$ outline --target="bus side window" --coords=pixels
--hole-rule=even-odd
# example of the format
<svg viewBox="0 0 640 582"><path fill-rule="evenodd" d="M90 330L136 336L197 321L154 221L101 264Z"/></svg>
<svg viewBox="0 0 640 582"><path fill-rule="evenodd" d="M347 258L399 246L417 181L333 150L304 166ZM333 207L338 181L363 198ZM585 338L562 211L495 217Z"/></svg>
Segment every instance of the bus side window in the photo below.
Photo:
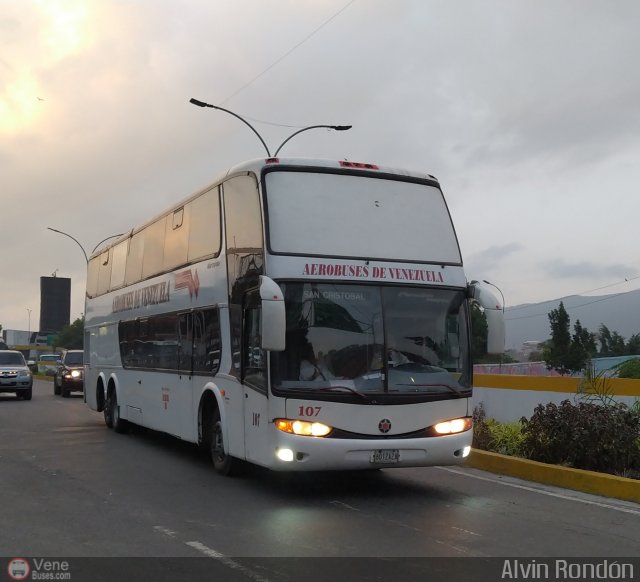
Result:
<svg viewBox="0 0 640 582"><path fill-rule="evenodd" d="M193 312L193 369L194 373L199 373L216 374L219 368L221 351L221 341L219 319L219 314L217 308L211 308Z"/></svg>
<svg viewBox="0 0 640 582"><path fill-rule="evenodd" d="M244 315L243 356L243 378L245 382L263 390L267 390L266 365L266 359L264 350L262 349L261 311L260 307L250 307L245 310Z"/></svg>
<svg viewBox="0 0 640 582"><path fill-rule="evenodd" d="M178 327L178 336L179 354L178 369L183 372L191 374L192 368L192 362L193 340L191 330L191 313L187 312L179 314Z"/></svg>

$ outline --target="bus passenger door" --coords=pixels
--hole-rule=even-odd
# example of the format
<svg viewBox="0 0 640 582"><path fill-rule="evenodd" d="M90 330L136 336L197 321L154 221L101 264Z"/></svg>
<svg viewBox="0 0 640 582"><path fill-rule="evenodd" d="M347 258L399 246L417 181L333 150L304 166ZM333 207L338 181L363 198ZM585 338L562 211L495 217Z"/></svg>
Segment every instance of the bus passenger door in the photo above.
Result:
<svg viewBox="0 0 640 582"><path fill-rule="evenodd" d="M165 380L160 387L161 391L162 412L165 416L165 431L184 439L193 441L193 425L191 412L193 407L193 355L197 332L197 325L191 312L178 313L177 354L178 359L175 368L178 373L166 374Z"/></svg>
<svg viewBox="0 0 640 582"><path fill-rule="evenodd" d="M267 374L266 353L261 347L261 311L259 294L255 292L248 295L243 316L242 353L242 381L245 394L245 448L247 460L264 465L268 462L268 456L270 452L270 445L268 431L269 426L267 388Z"/></svg>

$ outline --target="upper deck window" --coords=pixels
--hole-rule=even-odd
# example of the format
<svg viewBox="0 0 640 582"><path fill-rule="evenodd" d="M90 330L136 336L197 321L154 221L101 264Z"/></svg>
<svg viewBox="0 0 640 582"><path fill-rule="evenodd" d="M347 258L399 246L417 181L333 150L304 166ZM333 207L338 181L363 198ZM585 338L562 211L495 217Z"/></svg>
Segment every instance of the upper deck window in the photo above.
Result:
<svg viewBox="0 0 640 582"><path fill-rule="evenodd" d="M357 257L448 264L462 264L459 247L450 216L441 191L436 187L427 184L393 179L343 174L288 171L272 171L265 176L270 250L275 253L343 257Z"/></svg>

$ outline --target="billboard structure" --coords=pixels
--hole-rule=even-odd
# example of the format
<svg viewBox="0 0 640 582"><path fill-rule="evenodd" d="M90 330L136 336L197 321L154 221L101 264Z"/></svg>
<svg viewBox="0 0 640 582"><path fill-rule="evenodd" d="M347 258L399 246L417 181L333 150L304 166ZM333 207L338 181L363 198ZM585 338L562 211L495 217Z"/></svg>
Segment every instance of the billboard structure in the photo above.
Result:
<svg viewBox="0 0 640 582"><path fill-rule="evenodd" d="M71 282L71 278L57 277L40 277L41 296L40 307L40 332L46 334L54 334L60 332L63 327L70 324Z"/></svg>

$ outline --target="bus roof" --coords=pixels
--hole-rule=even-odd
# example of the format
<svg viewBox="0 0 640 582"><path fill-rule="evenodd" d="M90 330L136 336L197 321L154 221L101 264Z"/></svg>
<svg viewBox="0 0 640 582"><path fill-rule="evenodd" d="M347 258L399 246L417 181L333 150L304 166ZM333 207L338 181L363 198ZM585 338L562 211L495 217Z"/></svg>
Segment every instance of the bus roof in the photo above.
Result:
<svg viewBox="0 0 640 582"><path fill-rule="evenodd" d="M243 162L230 168L223 177L229 175L246 171L258 171L265 167L272 166L290 166L327 168L341 170L350 170L368 172L372 171L384 174L390 174L427 180L438 181L433 175L399 168L394 168L387 166L380 166L373 163L348 160L336 160L309 158L287 158L276 157L272 158L259 158Z"/></svg>
<svg viewBox="0 0 640 582"><path fill-rule="evenodd" d="M395 175L409 178L439 182L434 175L404 169L388 167L366 162L357 162L349 160L336 160L309 158L289 158L273 157L271 158L256 158L242 162L217 175L215 179L188 196L179 200L176 204L161 210L150 220L134 227L121 236L100 247L90 255L90 259L103 253L109 248L114 246L151 224L173 210L178 209L182 206L217 184L221 183L226 178L233 175L252 172L260 175L264 168L281 166L307 168L325 168L353 172L372 173L379 173L383 175Z"/></svg>

